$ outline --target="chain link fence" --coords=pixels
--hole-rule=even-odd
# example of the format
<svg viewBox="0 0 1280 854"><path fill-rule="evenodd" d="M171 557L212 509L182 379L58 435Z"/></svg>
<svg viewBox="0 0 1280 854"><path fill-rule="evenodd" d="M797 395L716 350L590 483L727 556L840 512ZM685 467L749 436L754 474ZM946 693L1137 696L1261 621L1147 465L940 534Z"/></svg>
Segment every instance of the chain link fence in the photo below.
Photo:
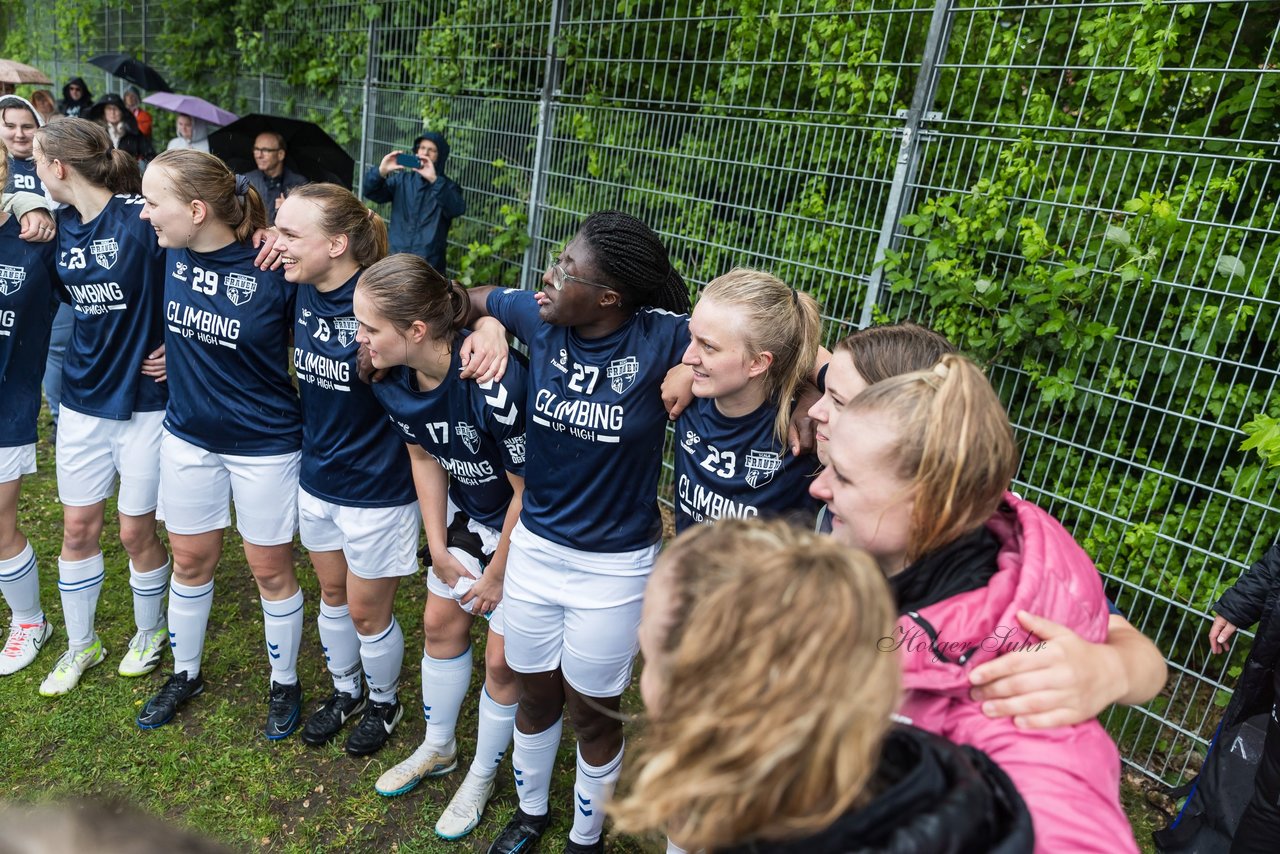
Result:
<svg viewBox="0 0 1280 854"><path fill-rule="evenodd" d="M1241 441L1255 432L1266 450L1270 419L1280 416L1276 365L1280 103L1279 13L1274 2L876 0L600 2L596 0L390 0L380 3L276 2L274 18L235 20L237 53L174 88L230 92L231 108L312 118L327 126L365 169L427 127L446 132L453 150L450 172L465 190L470 210L451 235L450 267L465 282L535 286L544 252L568 238L586 213L611 206L632 211L659 231L695 287L736 265L764 267L820 298L828 321L828 344L878 318L912 318L933 325L986 364L1010 412L1024 456L1017 488L1058 516L1095 557L1116 603L1168 655L1172 676L1164 694L1143 708L1114 708L1105 717L1129 766L1171 783L1194 771L1247 650L1247 639L1221 660L1207 656L1208 605L1275 537L1276 477ZM74 74L122 88L83 60L110 49L136 52L165 72L177 46L206 24L180 4L99 2L74 31L27 48L31 59L61 82ZM59 25L55 7L29 2L11 13L10 30L46 34Z"/></svg>

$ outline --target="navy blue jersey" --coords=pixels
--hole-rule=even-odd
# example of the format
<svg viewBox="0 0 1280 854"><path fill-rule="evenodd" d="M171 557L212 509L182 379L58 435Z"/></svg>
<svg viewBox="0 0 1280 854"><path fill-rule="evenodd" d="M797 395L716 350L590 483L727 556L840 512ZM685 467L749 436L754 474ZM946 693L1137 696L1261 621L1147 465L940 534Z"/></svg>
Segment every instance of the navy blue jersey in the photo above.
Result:
<svg viewBox="0 0 1280 854"><path fill-rule="evenodd" d="M679 362L689 340L688 316L655 309L641 309L616 331L599 339L583 339L571 328L551 325L541 321L533 292L507 289L490 292L487 310L530 348L529 467L521 521L535 534L571 548L604 553L631 551L650 546L661 538L661 520L657 503L657 488L667 417L659 389L668 370Z"/></svg>
<svg viewBox="0 0 1280 854"><path fill-rule="evenodd" d="M167 386L141 374L142 360L164 343L162 311L164 252L158 245L151 225L139 218L143 197L115 195L95 218L84 224L74 207L58 210L58 273L74 311L74 322L63 363L61 404L84 414L114 420L130 420L132 413L164 410L167 400Z"/></svg>
<svg viewBox="0 0 1280 854"><path fill-rule="evenodd" d="M300 286L297 291L294 360L303 417L303 437L299 484L313 495L336 504L358 507L394 507L417 501L408 455L396 429L388 422L369 385L356 376L357 324L351 303L359 273L334 291L322 293L310 285Z"/></svg>
<svg viewBox="0 0 1280 854"><path fill-rule="evenodd" d="M521 357L513 353L501 382L480 384L457 378L461 366L456 343L447 377L439 386L427 392L419 389L414 370L403 365L392 370L384 380L371 388L404 442L420 445L449 473L449 496L456 506L474 520L501 531L513 493L506 471L523 477L525 469L525 402L527 395L527 368Z"/></svg>
<svg viewBox="0 0 1280 854"><path fill-rule="evenodd" d="M40 393L52 323L58 302L55 292L57 277L54 259L56 249L53 243L29 243L19 238L20 225L11 215L0 227L0 402L0 447L14 447L34 443L37 438L36 423L41 401Z"/></svg>
<svg viewBox="0 0 1280 854"><path fill-rule="evenodd" d="M26 159L20 159L10 156L8 160L9 170L9 177L4 189L4 193L21 192L30 192L41 196L45 195L44 187L37 174L34 160Z"/></svg>
<svg viewBox="0 0 1280 854"><path fill-rule="evenodd" d="M675 521L677 532L694 524L729 517L745 518L779 516L798 511L813 518L819 503L808 494L810 479L818 470L817 458L811 455L797 457L775 438L774 424L778 406L767 402L746 416L728 417L719 412L711 398L695 398L677 419L674 466L676 478Z"/></svg>
<svg viewBox="0 0 1280 854"><path fill-rule="evenodd" d="M257 251L248 245L233 243L211 253L198 253L188 249L168 249L164 294L167 366L171 395L164 426L176 436L213 453L252 456L287 454L300 449L302 429L298 398L288 373L290 339L294 318L295 287L285 281L282 272L258 270L253 263Z"/></svg>

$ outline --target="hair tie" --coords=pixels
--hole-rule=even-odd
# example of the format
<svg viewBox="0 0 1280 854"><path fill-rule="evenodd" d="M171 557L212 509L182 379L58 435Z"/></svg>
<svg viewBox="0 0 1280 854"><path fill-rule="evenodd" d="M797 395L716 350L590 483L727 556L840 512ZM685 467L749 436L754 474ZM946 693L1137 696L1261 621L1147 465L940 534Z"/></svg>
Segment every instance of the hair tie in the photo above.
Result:
<svg viewBox="0 0 1280 854"><path fill-rule="evenodd" d="M940 378L945 379L949 376L949 366L944 362L939 362L932 367L932 372Z"/></svg>
<svg viewBox="0 0 1280 854"><path fill-rule="evenodd" d="M793 286L790 289L793 306L798 306L798 294L797 290Z"/></svg>
<svg viewBox="0 0 1280 854"><path fill-rule="evenodd" d="M249 179L244 175L236 175L235 180L235 196L242 197L246 195L250 185Z"/></svg>
<svg viewBox="0 0 1280 854"><path fill-rule="evenodd" d="M366 215L367 219L371 221L374 218L375 212L372 208L366 208Z"/></svg>

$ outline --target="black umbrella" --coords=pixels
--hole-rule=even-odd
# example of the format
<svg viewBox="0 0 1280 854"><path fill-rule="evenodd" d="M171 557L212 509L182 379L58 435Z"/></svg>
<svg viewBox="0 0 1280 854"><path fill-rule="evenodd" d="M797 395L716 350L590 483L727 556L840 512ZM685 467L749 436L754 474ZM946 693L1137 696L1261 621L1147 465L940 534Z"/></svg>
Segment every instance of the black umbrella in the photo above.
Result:
<svg viewBox="0 0 1280 854"><path fill-rule="evenodd" d="M171 91L170 87L159 73L138 59L122 53L106 53L91 58L89 62L115 76L137 85L146 90L153 91Z"/></svg>
<svg viewBox="0 0 1280 854"><path fill-rule="evenodd" d="M319 126L310 122L262 114L250 114L212 133L208 138L211 152L224 160L234 172L247 173L257 168L252 155L253 144L258 135L264 132L276 132L284 138L287 151L285 166L314 182L334 183L349 188L352 184L355 163L352 157Z"/></svg>

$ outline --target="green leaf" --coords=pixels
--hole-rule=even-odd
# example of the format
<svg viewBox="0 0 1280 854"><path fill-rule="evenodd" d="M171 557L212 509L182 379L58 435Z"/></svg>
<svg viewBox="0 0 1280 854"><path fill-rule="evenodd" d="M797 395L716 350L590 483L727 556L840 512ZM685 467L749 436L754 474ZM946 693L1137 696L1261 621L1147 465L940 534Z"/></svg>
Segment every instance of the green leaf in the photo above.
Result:
<svg viewBox="0 0 1280 854"><path fill-rule="evenodd" d="M1235 277L1243 277L1247 275L1247 269L1245 265L1238 257L1231 255L1224 254L1219 256L1215 264L1215 271L1224 275Z"/></svg>

